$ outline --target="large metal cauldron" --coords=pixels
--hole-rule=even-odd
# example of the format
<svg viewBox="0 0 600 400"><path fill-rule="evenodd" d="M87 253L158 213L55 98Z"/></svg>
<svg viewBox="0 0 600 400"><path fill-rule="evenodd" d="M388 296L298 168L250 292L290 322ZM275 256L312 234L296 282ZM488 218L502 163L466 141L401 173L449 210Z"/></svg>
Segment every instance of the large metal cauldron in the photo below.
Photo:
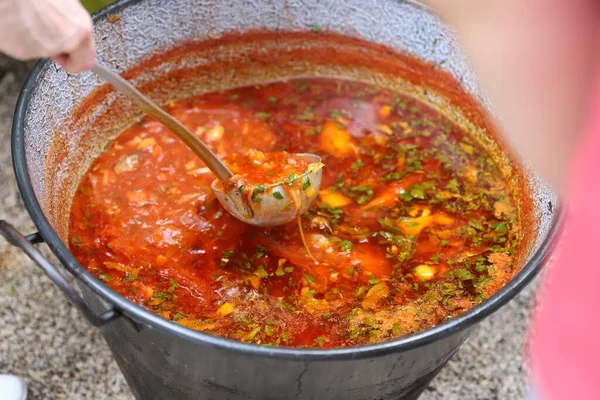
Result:
<svg viewBox="0 0 600 400"><path fill-rule="evenodd" d="M547 257L558 228L554 194L531 175L514 168L492 135L473 100L486 104L466 61L443 24L421 7L394 0L241 0L122 1L96 15L95 35L101 62L126 74L137 86L161 103L210 90L293 75L336 74L391 86L441 105L449 117L470 126L477 140L494 155L517 190L521 218L530 230L521 249L524 266L514 279L489 300L457 318L429 330L389 342L354 348L319 350L264 347L232 341L193 331L153 314L118 296L80 266L66 247L69 204L77 182L100 150L138 115L138 111L107 87L100 88L101 82L89 73L71 77L48 61L38 64L26 83L19 100L14 123L12 148L17 179L24 202L40 233L24 237L2 220L0 232L34 259L93 324L100 328L135 395L140 399L416 399L481 320L507 302L533 278ZM68 271L76 277L84 298L37 251L33 244L46 241ZM400 53L410 53L433 64L426 64L400 58ZM414 79L424 68L430 85L425 87ZM249 35L251 40L239 40L231 32L259 31Z"/></svg>

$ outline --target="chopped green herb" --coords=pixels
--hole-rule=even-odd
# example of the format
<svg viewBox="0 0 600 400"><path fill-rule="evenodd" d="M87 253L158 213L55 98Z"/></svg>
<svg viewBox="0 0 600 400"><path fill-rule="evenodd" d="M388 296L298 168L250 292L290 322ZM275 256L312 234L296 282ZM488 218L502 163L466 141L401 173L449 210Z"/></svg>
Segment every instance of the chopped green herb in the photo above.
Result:
<svg viewBox="0 0 600 400"><path fill-rule="evenodd" d="M480 273L482 273L486 271L487 270L487 266L483 264L479 263L475 266L476 271Z"/></svg>
<svg viewBox="0 0 600 400"><path fill-rule="evenodd" d="M380 180L386 182L384 181L388 181L399 180L402 176L402 174L401 173L396 171L397 172L391 172L383 176Z"/></svg>
<svg viewBox="0 0 600 400"><path fill-rule="evenodd" d="M464 281L467 280L472 280L474 277L472 273L469 270L465 269L458 269L453 271L452 270L452 274L457 278Z"/></svg>
<svg viewBox="0 0 600 400"><path fill-rule="evenodd" d="M493 226L494 230L500 235L503 235L507 233L508 229L506 224L504 223L499 223Z"/></svg>
<svg viewBox="0 0 600 400"><path fill-rule="evenodd" d="M347 251L351 251L353 245L351 241L347 240L345 240L340 243L340 247L342 251L346 252Z"/></svg>
<svg viewBox="0 0 600 400"><path fill-rule="evenodd" d="M272 196L277 199L280 200L284 199L284 197L281 193L277 191L273 191Z"/></svg>
<svg viewBox="0 0 600 400"><path fill-rule="evenodd" d="M417 184L413 184L409 190L412 197L418 199L425 199L425 194L422 186Z"/></svg>
<svg viewBox="0 0 600 400"><path fill-rule="evenodd" d="M266 112L259 112L255 113L255 115L256 118L265 121L263 120L268 120L271 116L271 114Z"/></svg>
<svg viewBox="0 0 600 400"><path fill-rule="evenodd" d="M359 159L351 165L351 168L356 170L361 168L365 165L364 164L361 159Z"/></svg>
<svg viewBox="0 0 600 400"><path fill-rule="evenodd" d="M254 189L252 194L253 196L259 193L261 193L265 191L265 188L263 184L258 184L260 185L257 185L255 189Z"/></svg>
<svg viewBox="0 0 600 400"><path fill-rule="evenodd" d="M291 186L298 177L296 174L293 174L289 175L286 181L286 184L289 186Z"/></svg>
<svg viewBox="0 0 600 400"><path fill-rule="evenodd" d="M317 282L317 280L313 277L309 275L305 274L303 275L306 280L311 283L316 284Z"/></svg>
<svg viewBox="0 0 600 400"><path fill-rule="evenodd" d="M301 121L310 121L314 119L314 114L313 110L309 107L308 107L303 110L303 111L296 115L296 119L300 120Z"/></svg>
<svg viewBox="0 0 600 400"><path fill-rule="evenodd" d="M265 328L265 334L270 337L271 335L272 337L275 332L275 328L274 327L270 325L266 325Z"/></svg>
<svg viewBox="0 0 600 400"><path fill-rule="evenodd" d="M265 186L262 184L260 184L256 186L252 193L252 201L255 202L260 202L261 200L261 196L260 198L259 194L264 192L265 190Z"/></svg>
<svg viewBox="0 0 600 400"><path fill-rule="evenodd" d="M361 195L357 200L356 199L357 203L361 205L367 203L370 199L371 201L372 195L370 196L367 194L363 195Z"/></svg>
<svg viewBox="0 0 600 400"><path fill-rule="evenodd" d="M268 102L272 103L276 103L277 102L277 98L272 96L270 96L267 98Z"/></svg>
<svg viewBox="0 0 600 400"><path fill-rule="evenodd" d="M357 186L351 188L348 194L349 194L356 200L358 204L363 204L371 200L374 196L374 192L370 184L361 185Z"/></svg>
<svg viewBox="0 0 600 400"><path fill-rule="evenodd" d="M331 118L336 119L340 118L341 116L340 112L337 110L332 110L330 113Z"/></svg>
<svg viewBox="0 0 600 400"><path fill-rule="evenodd" d="M259 333L261 329L260 327L256 327L250 332L246 338L246 340L250 341L254 339L255 336Z"/></svg>
<svg viewBox="0 0 600 400"><path fill-rule="evenodd" d="M422 163L418 160L412 159L408 159L406 163L406 169L409 171L419 171L423 170L423 168Z"/></svg>
<svg viewBox="0 0 600 400"><path fill-rule="evenodd" d="M266 270L265 270L263 266L259 266L255 272L254 271L254 275L258 276L260 278L268 278L268 274Z"/></svg>
<svg viewBox="0 0 600 400"><path fill-rule="evenodd" d="M453 192L458 193L459 191L459 185L456 179L451 179L446 186L446 188Z"/></svg>
<svg viewBox="0 0 600 400"><path fill-rule="evenodd" d="M170 293L173 293L179 285L178 284L176 280L172 279L170 281L171 286L166 290Z"/></svg>
<svg viewBox="0 0 600 400"><path fill-rule="evenodd" d="M304 190L307 190L311 185L310 177L308 176L306 176L304 181L302 185L302 189Z"/></svg>
<svg viewBox="0 0 600 400"><path fill-rule="evenodd" d="M255 258L258 259L262 258L265 254L267 250L267 249L260 245L258 245L256 246L257 250L255 254Z"/></svg>
<svg viewBox="0 0 600 400"><path fill-rule="evenodd" d="M235 254L235 252L233 251L227 251L223 252L222 258L229 259L231 259Z"/></svg>
<svg viewBox="0 0 600 400"><path fill-rule="evenodd" d="M484 229L482 224L481 221L477 220L470 220L469 223L470 226L480 231L481 231Z"/></svg>

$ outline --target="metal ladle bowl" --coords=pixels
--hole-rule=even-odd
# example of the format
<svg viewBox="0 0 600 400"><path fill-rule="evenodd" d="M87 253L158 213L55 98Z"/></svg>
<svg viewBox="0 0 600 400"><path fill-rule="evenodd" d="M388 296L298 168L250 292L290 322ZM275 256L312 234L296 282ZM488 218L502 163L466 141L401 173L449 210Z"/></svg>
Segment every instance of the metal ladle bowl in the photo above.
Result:
<svg viewBox="0 0 600 400"><path fill-rule="evenodd" d="M224 193L217 180L213 181L212 188L217 198L226 210L240 220L249 224L262 227L282 225L294 220L308 209L317 196L322 180L322 170L321 157L308 153L300 153L295 155L301 157L311 162L307 171L295 178L300 184L307 182L308 186L297 185L293 188L289 188L289 183L281 182L266 186L259 202L245 202L243 192L236 190L232 190ZM272 194L279 193L277 197Z"/></svg>

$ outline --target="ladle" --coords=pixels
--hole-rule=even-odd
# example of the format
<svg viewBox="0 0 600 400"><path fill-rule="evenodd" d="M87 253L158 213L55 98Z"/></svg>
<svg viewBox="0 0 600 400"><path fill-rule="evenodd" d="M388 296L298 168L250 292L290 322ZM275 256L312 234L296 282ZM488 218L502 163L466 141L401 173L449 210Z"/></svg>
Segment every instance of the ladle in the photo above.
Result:
<svg viewBox="0 0 600 400"><path fill-rule="evenodd" d="M310 192L288 188L286 182L275 183L266 187L269 192L278 191L281 195L276 199L271 196L265 196L263 201L256 203L245 201L242 191L234 190L224 193L219 188L224 186L214 181L212 187L217 198L226 210L240 220L249 224L259 226L273 226L280 225L290 222L307 210L318 194L322 179L321 160L319 156L307 153L297 155L311 162L307 171L297 178L301 183L308 177L313 188ZM153 117L173 132L200 158L222 183L230 179L234 176L227 166L193 133L183 124L165 111L144 95L126 80L119 75L103 65L96 63L92 71L132 101L145 113Z"/></svg>

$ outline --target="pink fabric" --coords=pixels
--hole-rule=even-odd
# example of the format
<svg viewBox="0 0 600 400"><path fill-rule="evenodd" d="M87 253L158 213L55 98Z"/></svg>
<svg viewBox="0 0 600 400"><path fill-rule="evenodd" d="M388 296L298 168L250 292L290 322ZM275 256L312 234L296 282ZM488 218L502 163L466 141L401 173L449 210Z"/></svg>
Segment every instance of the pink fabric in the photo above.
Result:
<svg viewBox="0 0 600 400"><path fill-rule="evenodd" d="M593 104L593 110L586 136L574 165L568 199L569 207L566 229L560 243L555 261L550 266L540 298L540 308L535 316L529 346L533 374L543 400L586 399L600 399L600 377L597 369L600 362L600 84L597 84Z"/></svg>

